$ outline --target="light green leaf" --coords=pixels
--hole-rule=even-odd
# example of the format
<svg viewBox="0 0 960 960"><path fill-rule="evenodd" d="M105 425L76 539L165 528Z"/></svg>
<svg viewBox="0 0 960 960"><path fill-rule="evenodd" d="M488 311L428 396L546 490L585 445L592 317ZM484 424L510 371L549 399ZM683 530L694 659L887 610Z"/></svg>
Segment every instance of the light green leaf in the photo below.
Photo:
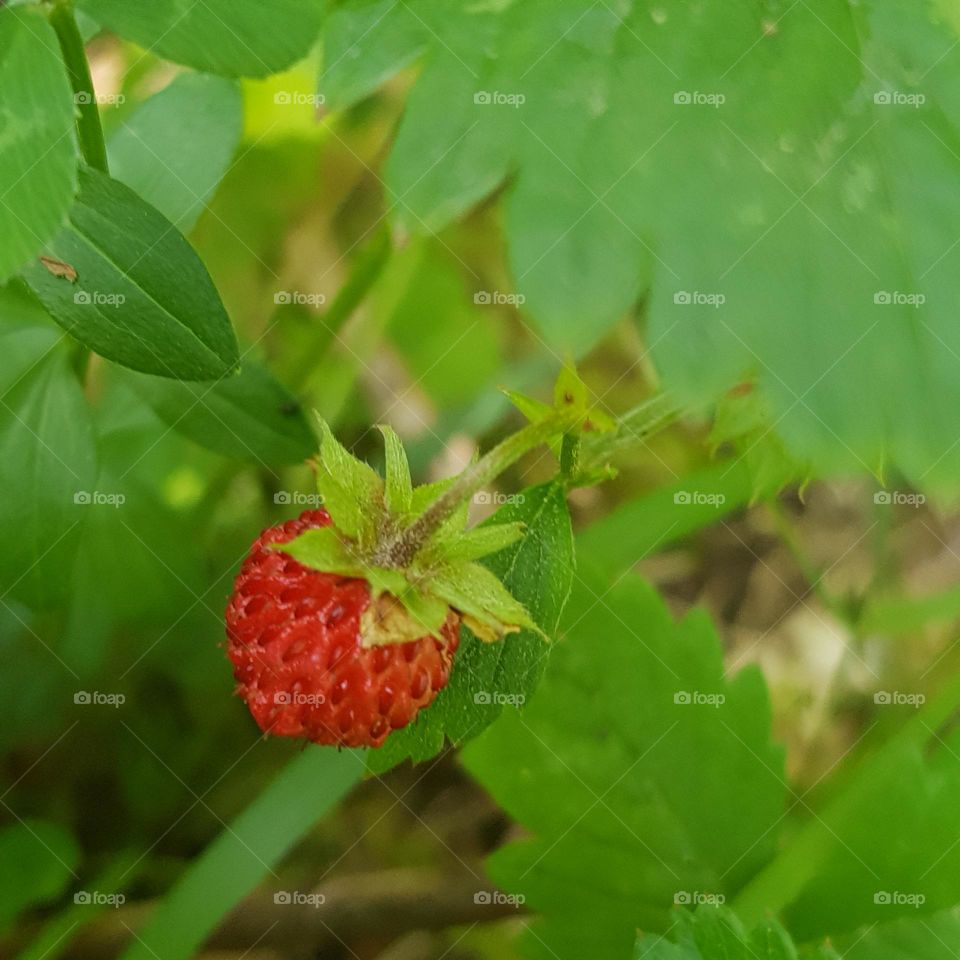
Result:
<svg viewBox="0 0 960 960"><path fill-rule="evenodd" d="M55 34L39 8L0 8L0 190L0 282L7 278L42 249L63 223L77 184L76 161L76 141L72 93Z"/></svg>
<svg viewBox="0 0 960 960"><path fill-rule="evenodd" d="M956 946L960 941L960 907L933 916L921 917L905 917L899 920L877 925L844 939L839 944L844 960L956 960Z"/></svg>
<svg viewBox="0 0 960 960"><path fill-rule="evenodd" d="M235 83L217 77L186 73L178 76L166 87L138 107L110 137L108 147L111 174L162 213L184 234L190 231L228 168L239 141L242 129L242 99Z"/></svg>
<svg viewBox="0 0 960 960"><path fill-rule="evenodd" d="M634 960L797 960L798 951L786 930L774 920L768 919L747 933L733 912L724 908L704 905L698 908L695 914L679 909L674 916L668 936L642 935L636 941ZM832 950L819 950L814 954L804 954L811 960L827 960L838 957Z"/></svg>
<svg viewBox="0 0 960 960"><path fill-rule="evenodd" d="M386 470L385 499L388 510L397 517L409 514L412 498L412 485L409 465L404 447L399 437L392 428L381 424L378 428L384 437L385 445Z"/></svg>
<svg viewBox="0 0 960 960"><path fill-rule="evenodd" d="M476 735L499 715L506 705L519 705L534 691L545 666L550 647L536 632L525 630L494 643L484 643L463 628L449 684L443 689L429 709L421 712L412 725L392 733L383 746L367 755L368 766L375 771L386 770L408 757L420 762L441 751L447 739L457 744ZM526 536L483 561L549 636L554 636L573 575L573 548L570 522L562 488L551 483L525 490L522 497L500 509L489 522L493 524L524 523Z"/></svg>
<svg viewBox="0 0 960 960"><path fill-rule="evenodd" d="M251 460L266 466L304 461L315 451L315 437L297 400L264 366L245 360L239 374L211 382L191 383L144 375L131 375L131 382L138 393L167 424L201 445L238 459Z"/></svg>
<svg viewBox="0 0 960 960"><path fill-rule="evenodd" d="M424 23L415 10L395 0L363 0L353 4L339 4L332 9L324 25L323 40L324 62L319 85L328 105L335 109L348 106L373 92L381 85L414 60L427 45L428 36Z"/></svg>
<svg viewBox="0 0 960 960"><path fill-rule="evenodd" d="M71 210L69 224L45 249L46 253L76 270L76 281L56 275L36 260L23 272L24 279L55 320L80 341L107 358L140 371L185 380L211 379L234 371L239 363L235 336L218 294L201 260L172 224L125 186L88 167L81 171L81 192Z"/></svg>
<svg viewBox="0 0 960 960"><path fill-rule="evenodd" d="M320 28L323 7L319 0L205 0L185 6L180 0L155 0L148 4L131 4L123 0L79 0L79 8L107 29L146 48L161 57L204 71L231 77L247 76L258 77L278 72L306 55L316 39Z"/></svg>
<svg viewBox="0 0 960 960"><path fill-rule="evenodd" d="M762 677L752 667L727 680L717 633L702 614L675 623L655 591L633 575L624 577L611 588L610 576L580 573L543 684L521 714L510 711L462 752L467 768L532 838L505 846L489 862L490 875L503 890L525 895L527 908L543 915L528 943L531 955L611 959L628 955L637 929L665 931L674 903L685 898L730 896L772 856L785 799L782 751L770 743L770 712Z"/></svg>

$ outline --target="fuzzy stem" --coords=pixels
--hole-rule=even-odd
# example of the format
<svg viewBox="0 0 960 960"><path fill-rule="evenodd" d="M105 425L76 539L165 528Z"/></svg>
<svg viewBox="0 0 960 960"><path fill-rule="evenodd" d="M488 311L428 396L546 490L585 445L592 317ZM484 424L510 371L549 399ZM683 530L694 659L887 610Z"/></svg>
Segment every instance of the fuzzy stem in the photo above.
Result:
<svg viewBox="0 0 960 960"><path fill-rule="evenodd" d="M451 486L410 526L384 546L377 561L385 565L402 567L408 565L419 548L456 510L460 505L527 453L559 434L569 425L560 414L530 424L508 437L463 472Z"/></svg>
<svg viewBox="0 0 960 960"><path fill-rule="evenodd" d="M103 133L84 43L75 17L71 0L63 0L50 7L48 19L56 34L79 110L77 129L81 153L88 164L104 173L109 173L107 155Z"/></svg>
<svg viewBox="0 0 960 960"><path fill-rule="evenodd" d="M635 407L620 418L616 431L608 434L601 434L584 439L581 457L581 469L585 472L605 466L611 457L627 449L644 444L650 436L674 422L683 412L683 407L665 394L658 394Z"/></svg>

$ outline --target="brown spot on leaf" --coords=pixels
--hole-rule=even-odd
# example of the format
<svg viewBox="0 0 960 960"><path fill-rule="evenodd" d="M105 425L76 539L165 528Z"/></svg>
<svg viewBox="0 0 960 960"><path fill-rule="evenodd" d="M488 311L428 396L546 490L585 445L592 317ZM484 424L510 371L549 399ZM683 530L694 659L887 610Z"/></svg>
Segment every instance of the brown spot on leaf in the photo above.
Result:
<svg viewBox="0 0 960 960"><path fill-rule="evenodd" d="M41 263L53 276L66 279L72 283L76 282L78 275L77 270L71 265L65 262L49 256L41 255L39 259Z"/></svg>

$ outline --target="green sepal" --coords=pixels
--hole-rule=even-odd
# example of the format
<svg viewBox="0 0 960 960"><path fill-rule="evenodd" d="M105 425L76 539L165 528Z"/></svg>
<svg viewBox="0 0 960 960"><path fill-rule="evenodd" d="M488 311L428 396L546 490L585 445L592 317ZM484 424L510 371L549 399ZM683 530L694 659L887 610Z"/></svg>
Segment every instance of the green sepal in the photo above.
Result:
<svg viewBox="0 0 960 960"><path fill-rule="evenodd" d="M512 596L495 574L478 563L469 562L451 566L435 574L431 579L430 589L433 594L443 599L462 613L476 634L477 628L469 620L475 620L478 626L489 628L489 632L479 638L486 640L496 639L505 632L504 625L514 628L525 628L538 634L546 640L550 639L535 623L524 606Z"/></svg>
<svg viewBox="0 0 960 960"><path fill-rule="evenodd" d="M409 465L406 453L400 438L392 428L386 425L377 425L385 441L385 465L386 469L385 494L386 506L389 513L397 518L410 514L413 491Z"/></svg>
<svg viewBox="0 0 960 960"><path fill-rule="evenodd" d="M274 543L269 545L270 549L286 553L306 566L315 569L346 576L361 577L368 576L365 567L352 549L351 544L343 540L334 527L307 529L293 540L283 543Z"/></svg>
<svg viewBox="0 0 960 960"><path fill-rule="evenodd" d="M339 532L357 541L362 550L373 545L379 530L379 521L385 510L383 481L373 469L349 453L336 438L325 421L318 417L321 436L320 452L317 464L317 489Z"/></svg>
<svg viewBox="0 0 960 960"><path fill-rule="evenodd" d="M448 563L459 563L473 561L500 551L523 537L525 526L522 522L479 526L464 532L457 539L442 541L424 551L423 564L429 566L435 559L441 565Z"/></svg>

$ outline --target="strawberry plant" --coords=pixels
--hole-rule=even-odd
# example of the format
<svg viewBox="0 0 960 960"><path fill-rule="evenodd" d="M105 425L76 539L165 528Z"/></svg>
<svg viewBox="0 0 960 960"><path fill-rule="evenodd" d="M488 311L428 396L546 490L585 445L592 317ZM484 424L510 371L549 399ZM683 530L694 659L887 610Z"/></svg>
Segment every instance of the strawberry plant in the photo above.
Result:
<svg viewBox="0 0 960 960"><path fill-rule="evenodd" d="M944 0L735 4L394 0L10 1L0 4L0 556L0 756L0 955L24 959L500 958L678 960L948 960L960 951L960 698L956 402L960 394L957 304L960 18Z"/></svg>

